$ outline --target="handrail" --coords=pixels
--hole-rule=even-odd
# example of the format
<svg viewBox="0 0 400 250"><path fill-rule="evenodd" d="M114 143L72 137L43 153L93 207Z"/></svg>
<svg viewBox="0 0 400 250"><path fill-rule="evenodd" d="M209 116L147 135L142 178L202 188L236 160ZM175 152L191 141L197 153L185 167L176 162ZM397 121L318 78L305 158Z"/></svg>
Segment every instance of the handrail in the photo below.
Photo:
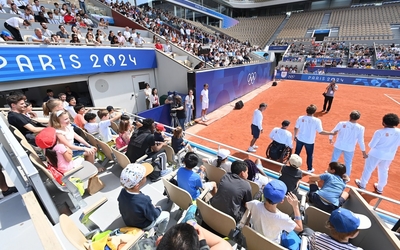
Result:
<svg viewBox="0 0 400 250"><path fill-rule="evenodd" d="M282 166L283 164L279 162L245 151L226 144L215 141L198 135L190 133L185 131L185 135L189 135L208 142L215 144L219 147L227 148L238 152L243 153L248 155L275 165ZM383 210L378 208L382 200L383 201L387 201L396 205L400 205L400 201L381 195L362 189L352 186L351 187L356 190L360 193L363 193L371 196L375 198L378 198L377 202L373 205L371 205L373 210L377 211L378 209L381 214ZM145 117L141 117L132 113L126 112L132 117L136 117L141 119L145 119ZM306 171L301 170L304 175L316 176L315 175ZM267 171L276 175L280 175L278 173L272 170L263 168ZM228 156L236 160L244 160L237 157L233 156ZM304 186L309 186L309 184L301 180L301 184L306 185ZM174 128L168 125L163 126L167 128L173 130ZM398 220L400 219L400 215L396 215ZM390 213L390 217L394 215L393 213ZM347 185L345 186L348 188L351 186Z"/></svg>

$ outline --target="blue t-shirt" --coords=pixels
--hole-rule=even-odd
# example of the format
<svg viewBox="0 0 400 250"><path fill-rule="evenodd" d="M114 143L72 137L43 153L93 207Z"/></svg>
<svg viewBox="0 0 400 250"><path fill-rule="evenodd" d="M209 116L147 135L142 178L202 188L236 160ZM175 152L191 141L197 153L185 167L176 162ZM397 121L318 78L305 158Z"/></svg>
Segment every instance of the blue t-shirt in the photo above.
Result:
<svg viewBox="0 0 400 250"><path fill-rule="evenodd" d="M328 173L327 173L320 175L320 179L324 181L324 183L321 189L316 192L317 194L330 202L335 206L339 206L339 199L342 193L345 188L345 183L343 179L340 176Z"/></svg>
<svg viewBox="0 0 400 250"><path fill-rule="evenodd" d="M199 175L191 170L184 167L182 167L178 170L177 174L177 178L178 186L183 189L187 191L191 196L194 201L200 194L200 192L199 188L202 188L202 181Z"/></svg>

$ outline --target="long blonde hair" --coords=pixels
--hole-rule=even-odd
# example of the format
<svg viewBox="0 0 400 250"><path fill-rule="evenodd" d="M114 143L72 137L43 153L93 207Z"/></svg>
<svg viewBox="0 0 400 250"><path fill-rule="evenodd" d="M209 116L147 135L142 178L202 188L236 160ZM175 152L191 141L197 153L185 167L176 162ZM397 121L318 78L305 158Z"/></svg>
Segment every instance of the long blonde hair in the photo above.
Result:
<svg viewBox="0 0 400 250"><path fill-rule="evenodd" d="M49 116L51 112L52 113L55 108L61 104L62 104L62 101L59 99L49 99L47 102L43 103L42 107L43 109L43 115L45 116Z"/></svg>

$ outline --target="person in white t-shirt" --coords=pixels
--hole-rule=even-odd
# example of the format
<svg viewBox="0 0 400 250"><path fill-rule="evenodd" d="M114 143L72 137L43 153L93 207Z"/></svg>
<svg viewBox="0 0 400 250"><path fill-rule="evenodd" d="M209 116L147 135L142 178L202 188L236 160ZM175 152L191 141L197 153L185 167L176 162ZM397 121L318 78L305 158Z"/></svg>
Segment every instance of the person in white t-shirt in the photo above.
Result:
<svg viewBox="0 0 400 250"><path fill-rule="evenodd" d="M314 146L316 134L316 132L322 135L334 135L338 132L332 132L324 131L322 127L322 121L318 118L314 117L314 113L315 113L317 109L316 105L312 104L307 107L306 111L307 115L301 116L297 119L296 124L294 130L294 138L296 142L295 154L300 155L303 146L305 147L307 156L307 164L308 172L313 173L314 169L312 166Z"/></svg>
<svg viewBox="0 0 400 250"><path fill-rule="evenodd" d="M124 30L123 34L126 40L130 40L129 39L132 35L130 31L130 29L127 25L125 28L125 32Z"/></svg>
<svg viewBox="0 0 400 250"><path fill-rule="evenodd" d="M110 129L111 123L119 119L122 115L122 113L117 113L114 117L110 118L109 116L109 112L105 109L103 110L99 110L97 114L100 120L98 124L99 128L99 133L101 137L102 141L103 141L110 145L115 145L115 141L113 140L117 138L117 136L116 135L114 139Z"/></svg>
<svg viewBox="0 0 400 250"><path fill-rule="evenodd" d="M289 192L286 196L287 190L285 183L279 180L273 180L263 187L263 192L265 199L264 203L257 200L253 200L246 203L246 206L249 210L251 214L251 221L252 221L254 230L261 234L270 240L278 244L281 244L281 234L284 229L287 232L295 231L300 232L303 230L302 219L299 208L297 197ZM277 209L277 204L282 203L285 197L290 205L293 207L294 220L291 219L289 215L282 212Z"/></svg>
<svg viewBox="0 0 400 250"><path fill-rule="evenodd" d="M372 173L378 165L378 183L374 183L375 191L379 194L383 193L383 188L386 186L388 177L389 167L396 154L397 150L400 145L400 129L396 128L399 123L399 118L396 114L392 113L387 113L383 118L382 125L385 127L376 131L375 132L369 144L370 150L368 154L368 158L366 159L363 172L360 180L358 179L354 180L359 188L365 189L366 186L370 178Z"/></svg>
<svg viewBox="0 0 400 250"><path fill-rule="evenodd" d="M365 127L357 123L360 117L360 111L355 110L350 113L350 121L342 121L338 123L332 132L338 131L338 133L336 141L334 145L334 150L332 155L331 162L337 162L343 152L346 169L346 173L350 178L352 164L356 143L358 143L363 154L363 158L366 159L367 155L365 151L364 135ZM330 143L333 144L333 136L329 136Z"/></svg>
<svg viewBox="0 0 400 250"><path fill-rule="evenodd" d="M206 116L208 108L209 108L209 90L208 92L209 85L207 83L203 85L205 86L201 92L200 100L202 104L201 118L203 122L207 121L208 120Z"/></svg>
<svg viewBox="0 0 400 250"><path fill-rule="evenodd" d="M152 106L150 101L150 97L151 95L152 89L148 83L145 83L146 87L144 90L145 96L146 105L146 109L150 109Z"/></svg>
<svg viewBox="0 0 400 250"><path fill-rule="evenodd" d="M288 147L293 148L293 144L292 133L287 130L288 126L290 125L290 121L286 120L285 120L281 123L282 127L276 127L271 131L269 136L273 142L271 143L272 145L270 149L267 153L267 157L269 157L274 160L279 160L281 157L285 148Z"/></svg>
<svg viewBox="0 0 400 250"><path fill-rule="evenodd" d="M254 153L258 147L255 144L260 135L263 131L262 125L263 121L263 117L262 112L267 108L267 104L263 103L262 102L259 106L259 108L254 111L252 121L251 128L251 132L253 137L250 143L250 146L247 151L249 152L253 152Z"/></svg>

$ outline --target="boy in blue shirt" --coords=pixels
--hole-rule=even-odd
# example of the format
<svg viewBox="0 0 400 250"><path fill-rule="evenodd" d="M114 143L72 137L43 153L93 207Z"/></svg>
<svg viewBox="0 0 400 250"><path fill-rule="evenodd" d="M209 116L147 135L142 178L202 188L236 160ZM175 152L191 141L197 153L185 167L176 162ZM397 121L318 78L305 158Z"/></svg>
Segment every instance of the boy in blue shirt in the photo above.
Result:
<svg viewBox="0 0 400 250"><path fill-rule="evenodd" d="M150 197L140 192L140 188L146 183L146 176L150 174L153 170L153 167L147 163L141 164L135 163L133 164L128 164L127 167L122 170L120 178L121 185L124 187L121 191L118 199L120 212L126 226L131 227L136 227L147 231L156 226L158 226L157 230L155 234L157 237L163 235L167 227L169 221L170 215L168 211L162 211L161 207L153 205Z"/></svg>
<svg viewBox="0 0 400 250"><path fill-rule="evenodd" d="M187 152L184 158L184 162L185 166L180 168L177 173L177 178L178 186L183 189L187 191L191 196L194 201L201 193L199 189L207 188L213 196L217 191L217 186L215 182L207 182L203 183L200 175L203 175L205 170L204 167L200 167L200 174L193 172L193 168L197 166L199 161L199 158L196 153L192 152Z"/></svg>

